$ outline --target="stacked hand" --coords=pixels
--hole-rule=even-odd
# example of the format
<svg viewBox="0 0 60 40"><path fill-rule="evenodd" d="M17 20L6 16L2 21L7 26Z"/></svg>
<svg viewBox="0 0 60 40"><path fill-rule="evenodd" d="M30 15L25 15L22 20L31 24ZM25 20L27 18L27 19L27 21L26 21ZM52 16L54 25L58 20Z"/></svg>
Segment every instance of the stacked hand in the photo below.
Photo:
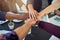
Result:
<svg viewBox="0 0 60 40"><path fill-rule="evenodd" d="M30 8L29 13L31 16L35 17L35 19L37 19L38 13L36 10L32 9L31 10Z"/></svg>
<svg viewBox="0 0 60 40"><path fill-rule="evenodd" d="M60 10L55 10L54 12L58 15L60 15Z"/></svg>
<svg viewBox="0 0 60 40"><path fill-rule="evenodd" d="M32 25L34 25L38 19L38 12L34 10L30 10L32 11L29 11L29 18L24 22L29 23Z"/></svg>

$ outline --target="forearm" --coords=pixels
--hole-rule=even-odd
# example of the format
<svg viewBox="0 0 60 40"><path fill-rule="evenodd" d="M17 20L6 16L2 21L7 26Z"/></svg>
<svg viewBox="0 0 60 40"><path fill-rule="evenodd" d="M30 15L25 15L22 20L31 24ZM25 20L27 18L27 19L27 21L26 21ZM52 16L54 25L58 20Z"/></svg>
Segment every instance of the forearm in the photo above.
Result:
<svg viewBox="0 0 60 40"><path fill-rule="evenodd" d="M28 10L34 10L33 5L32 4L28 4Z"/></svg>
<svg viewBox="0 0 60 40"><path fill-rule="evenodd" d="M13 19L24 20L28 18L28 13L22 14L12 14L7 12L5 16L5 18L9 20L9 19Z"/></svg>
<svg viewBox="0 0 60 40"><path fill-rule="evenodd" d="M33 8L34 0L27 0L27 7L30 8L30 7Z"/></svg>
<svg viewBox="0 0 60 40"><path fill-rule="evenodd" d="M29 16L29 14L27 13L22 14L16 15L15 19L22 20L26 20Z"/></svg>
<svg viewBox="0 0 60 40"><path fill-rule="evenodd" d="M5 19L9 19L7 20L11 19L15 19L16 15L15 14L11 14L11 12L6 12L5 17Z"/></svg>
<svg viewBox="0 0 60 40"><path fill-rule="evenodd" d="M56 7L60 6L60 3L56 2L55 4L52 4L40 12L39 15L40 15L39 18L40 20L40 16L41 17L49 13L55 9Z"/></svg>
<svg viewBox="0 0 60 40"><path fill-rule="evenodd" d="M23 26L19 27L18 28L14 30L17 34L19 38L19 40L21 40L26 36L28 32L31 27L31 24L29 23L25 23Z"/></svg>

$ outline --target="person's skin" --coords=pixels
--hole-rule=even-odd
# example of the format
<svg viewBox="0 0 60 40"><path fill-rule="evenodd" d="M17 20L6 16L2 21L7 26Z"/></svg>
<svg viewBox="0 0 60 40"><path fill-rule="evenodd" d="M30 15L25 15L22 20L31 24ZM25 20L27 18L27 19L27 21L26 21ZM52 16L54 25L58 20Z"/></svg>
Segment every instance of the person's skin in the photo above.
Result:
<svg viewBox="0 0 60 40"><path fill-rule="evenodd" d="M22 13L18 15L17 16L18 12L13 14L11 14L12 12L8 13L9 9L11 11L13 10L13 12L17 12L14 10L14 7L16 9L15 6L13 5L13 7L12 7L12 4L15 4L17 2L19 4L19 6L22 6L23 3L20 4L19 3L22 2L21 0L20 1L18 0L18 1L15 0L7 0L7 1L6 0L0 0L0 6L1 6L0 10L2 13L3 11L6 12L6 16L5 17L6 17L6 19L19 19L19 20L24 20L27 19L28 16L28 14L27 14L28 12L25 12L26 14L23 14ZM10 6L8 6L8 3ZM13 3L11 4L11 2ZM11 7L10 7L11 6ZM10 9L11 8L11 9Z"/></svg>
<svg viewBox="0 0 60 40"><path fill-rule="evenodd" d="M26 21L25 19L25 24L15 29L14 32L16 32L17 36L18 36L19 40L21 40L27 35L29 31L33 24L34 25L35 24L37 20L35 15L35 17L34 17L30 15L28 19ZM4 37L2 36L4 35L0 35L0 38Z"/></svg>
<svg viewBox="0 0 60 40"><path fill-rule="evenodd" d="M26 20L28 18L29 14L27 13L19 14L15 14L12 12L6 12L5 18L9 20L10 19L15 19L22 20Z"/></svg>
<svg viewBox="0 0 60 40"><path fill-rule="evenodd" d="M20 32L20 30L23 30L21 29L19 30L19 28L15 30L14 30L18 35L19 36L20 40L22 40L22 38L27 35L25 33L27 33L27 31L26 30L30 28L32 24L34 24L36 22L34 21L35 20L35 17L33 18L34 20L31 20L30 21L28 20L28 22L25 24L25 26L23 26L24 28L23 29L25 30L21 33L21 34L19 32ZM60 0L57 1L55 4L53 4L47 7L46 9L40 12L40 14L39 14L39 18L55 9L57 6L60 6ZM26 27L27 29L24 29ZM33 23L31 24L31 22ZM26 31L26 32L24 32L24 31ZM19 35L21 35L20 37ZM30 23L28 24L28 23ZM27 25L29 25L27 26ZM51 8L51 9L50 8ZM49 10L48 9L49 9ZM35 15L34 16L35 16ZM29 26L29 27L28 26ZM24 32L24 33L23 32ZM22 36L23 35L23 36Z"/></svg>
<svg viewBox="0 0 60 40"><path fill-rule="evenodd" d="M38 13L40 13L38 19L40 20L41 17L45 15L54 10L55 10L56 7L60 6L60 0L57 0L57 2L53 4L52 4L40 12ZM51 34L56 35L54 33ZM46 29L46 31L47 31L47 30ZM50 32L49 31L49 33L50 33Z"/></svg>
<svg viewBox="0 0 60 40"><path fill-rule="evenodd" d="M40 20L41 17L51 12L51 11L55 10L56 7L60 6L60 0L57 0L57 2L53 4L52 4L40 12L39 12L39 17L38 18ZM42 28L43 29L45 28L46 30L44 30L52 34L55 35L58 37L59 34L58 33L57 34L55 32L48 31L48 30L51 30L49 29L47 30L47 28L44 27L44 28ZM56 29L57 30L57 32L59 32L58 29ZM53 31L55 31L54 29ZM57 27L56 27L57 28Z"/></svg>
<svg viewBox="0 0 60 40"><path fill-rule="evenodd" d="M40 12L37 14L39 14L39 18L37 19L39 19L43 16L49 13L54 10L55 10L56 7L60 6L60 0L57 0L56 3L50 5L46 8Z"/></svg>
<svg viewBox="0 0 60 40"><path fill-rule="evenodd" d="M53 12L57 15L60 15L60 10L56 10Z"/></svg>
<svg viewBox="0 0 60 40"><path fill-rule="evenodd" d="M34 15L34 13L37 17L38 13L35 9L34 9L32 4L28 4L28 6L29 14Z"/></svg>
<svg viewBox="0 0 60 40"><path fill-rule="evenodd" d="M40 12L39 13L37 11L35 12L32 4L28 4L28 10L29 10L29 12L31 15L34 15L35 13L36 15L39 14L40 15L39 18L47 14L55 9L56 7L60 6L60 3L59 2L60 0L57 0L57 2L55 4L53 4L44 9L44 10ZM37 13L37 14L36 14Z"/></svg>
<svg viewBox="0 0 60 40"><path fill-rule="evenodd" d="M42 22L39 23L40 26L39 27L40 27L49 33L50 33L56 36L56 37L60 38L60 33L59 32L60 32L59 27L58 27L55 25L54 27L53 25L49 24L48 23L46 24L46 22L45 22L45 26L43 26L44 23L44 21L43 24L40 24L40 23L42 23ZM48 14L49 12L53 11L56 7L60 6L60 0L57 0L57 2L53 4L52 4L49 6L47 8L40 12L39 17L38 19L40 19L41 17L44 16L45 14ZM52 29L53 29L53 32L52 32ZM47 25L48 24L48 25ZM50 26L49 26L50 25ZM49 26L49 27L48 26ZM59 31L58 30L59 30ZM54 32L55 31L55 32Z"/></svg>
<svg viewBox="0 0 60 40"><path fill-rule="evenodd" d="M19 40L22 40L27 34L32 26L33 25L36 23L37 19L35 17L37 16L33 17L30 16L29 19L27 19L24 25L20 27L18 27L18 28L14 30L17 34L19 38Z"/></svg>
<svg viewBox="0 0 60 40"><path fill-rule="evenodd" d="M0 34L0 39L3 38L3 35Z"/></svg>

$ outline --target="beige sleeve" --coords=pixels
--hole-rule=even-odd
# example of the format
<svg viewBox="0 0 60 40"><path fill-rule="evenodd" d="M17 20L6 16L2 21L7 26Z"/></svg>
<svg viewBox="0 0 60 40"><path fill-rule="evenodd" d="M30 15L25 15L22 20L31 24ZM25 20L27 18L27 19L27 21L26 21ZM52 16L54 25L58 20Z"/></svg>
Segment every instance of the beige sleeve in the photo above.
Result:
<svg viewBox="0 0 60 40"><path fill-rule="evenodd" d="M8 6L9 4L10 11L17 12L16 3L21 7L23 4L24 3L20 0L7 0L8 2Z"/></svg>
<svg viewBox="0 0 60 40"><path fill-rule="evenodd" d="M16 0L16 3L21 7L24 3L23 4L22 0Z"/></svg>
<svg viewBox="0 0 60 40"><path fill-rule="evenodd" d="M17 12L16 5L16 0L7 0L10 11Z"/></svg>

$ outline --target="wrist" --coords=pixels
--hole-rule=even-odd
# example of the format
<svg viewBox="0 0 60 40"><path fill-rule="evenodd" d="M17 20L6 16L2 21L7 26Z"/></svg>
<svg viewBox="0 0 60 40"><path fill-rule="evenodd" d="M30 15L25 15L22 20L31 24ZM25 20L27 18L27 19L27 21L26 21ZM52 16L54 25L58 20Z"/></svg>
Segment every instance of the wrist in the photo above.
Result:
<svg viewBox="0 0 60 40"><path fill-rule="evenodd" d="M33 11L35 9L31 9L30 7L29 11Z"/></svg>
<svg viewBox="0 0 60 40"><path fill-rule="evenodd" d="M29 10L34 10L33 6L31 5L33 4L29 4L28 7Z"/></svg>
<svg viewBox="0 0 60 40"><path fill-rule="evenodd" d="M26 22L24 23L31 26L34 25L30 22Z"/></svg>
<svg viewBox="0 0 60 40"><path fill-rule="evenodd" d="M32 24L30 23L25 23L26 27L32 28L30 27L32 27Z"/></svg>

